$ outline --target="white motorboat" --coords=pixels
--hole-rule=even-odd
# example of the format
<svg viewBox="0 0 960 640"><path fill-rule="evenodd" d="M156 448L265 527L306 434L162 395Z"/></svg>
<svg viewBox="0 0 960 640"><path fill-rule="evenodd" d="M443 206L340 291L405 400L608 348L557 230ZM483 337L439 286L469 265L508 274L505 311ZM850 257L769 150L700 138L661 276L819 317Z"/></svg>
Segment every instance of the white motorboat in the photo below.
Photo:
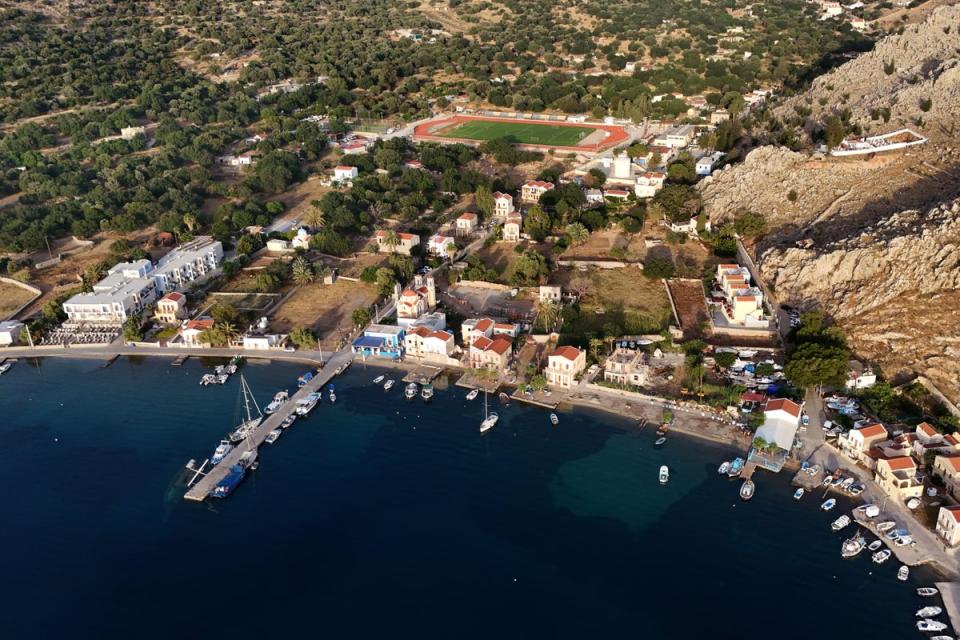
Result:
<svg viewBox="0 0 960 640"><path fill-rule="evenodd" d="M277 393L271 402L265 407L264 412L266 414L271 414L278 410L289 398L289 393L285 390Z"/></svg>
<svg viewBox="0 0 960 640"><path fill-rule="evenodd" d="M487 394L485 390L484 397L484 417L480 427L480 433L482 434L493 428L496 424L499 418L498 414L495 412L488 412Z"/></svg>
<svg viewBox="0 0 960 640"><path fill-rule="evenodd" d="M874 563L881 564L887 560L892 554L891 550L885 549L880 551L876 552L871 556Z"/></svg>
<svg viewBox="0 0 960 640"><path fill-rule="evenodd" d="M432 383L427 383L423 385L420 393L421 397L425 402L429 402L433 398L434 394L434 389Z"/></svg>
<svg viewBox="0 0 960 640"><path fill-rule="evenodd" d="M666 442L666 436L658 438L655 442L655 446L661 446L665 444Z"/></svg>
<svg viewBox="0 0 960 640"><path fill-rule="evenodd" d="M13 364L12 362L6 362L2 364L0 364L0 375L2 375L9 371Z"/></svg>
<svg viewBox="0 0 960 640"><path fill-rule="evenodd" d="M477 389L473 389L466 395L466 399L470 401L474 400L478 395L479 394L479 390Z"/></svg>
<svg viewBox="0 0 960 640"><path fill-rule="evenodd" d="M742 485L739 493L741 500L746 501L751 500L754 495L755 491L755 485L753 481L747 478Z"/></svg>
<svg viewBox="0 0 960 640"><path fill-rule="evenodd" d="M731 462L727 461L725 461L719 466L718 471L718 475L723 475L727 473L729 471Z"/></svg>
<svg viewBox="0 0 960 640"><path fill-rule="evenodd" d="M296 414L300 416L306 416L315 408L322 398L321 392L313 392L306 397L299 400L295 409Z"/></svg>
<svg viewBox="0 0 960 640"><path fill-rule="evenodd" d="M297 413L291 413L282 421L280 426L282 429L286 429L293 425L297 418Z"/></svg>
<svg viewBox="0 0 960 640"><path fill-rule="evenodd" d="M385 379L385 375L380 375L373 379L373 384L380 384Z"/></svg>
<svg viewBox="0 0 960 640"><path fill-rule="evenodd" d="M841 530L846 527L851 523L850 517L846 515L842 515L831 524L832 530L836 532Z"/></svg>
<svg viewBox="0 0 960 640"><path fill-rule="evenodd" d="M922 618L931 618L941 614L942 612L942 608L937 606L927 606L920 609L916 612L916 616Z"/></svg>
<svg viewBox="0 0 960 640"><path fill-rule="evenodd" d="M953 640L955 639L951 636L945 635L939 635L935 636L931 636L930 640Z"/></svg>
<svg viewBox="0 0 960 640"><path fill-rule="evenodd" d="M558 417L555 413L551 413L550 416L550 420L553 425L557 425L559 421Z"/></svg>
<svg viewBox="0 0 960 640"><path fill-rule="evenodd" d="M840 485L840 489L847 490L854 484L855 480L853 477L848 477L843 480Z"/></svg>
<svg viewBox="0 0 960 640"><path fill-rule="evenodd" d="M885 521L877 524L877 530L882 533L893 529L897 524L893 521Z"/></svg>
<svg viewBox="0 0 960 640"><path fill-rule="evenodd" d="M834 479L832 475L827 475L824 479L822 483L822 486L828 486L832 483Z"/></svg>
<svg viewBox="0 0 960 640"><path fill-rule="evenodd" d="M659 481L661 485L667 484L669 480L669 469L667 465L662 465L659 470Z"/></svg>
<svg viewBox="0 0 960 640"><path fill-rule="evenodd" d="M852 558L859 554L866 547L864 538L858 533L858 534L844 542L841 549L841 554L843 558Z"/></svg>
<svg viewBox="0 0 960 640"><path fill-rule="evenodd" d="M909 579L909 575L910 571L908 565L902 565L899 569L897 575L897 579L901 581L906 581Z"/></svg>
<svg viewBox="0 0 960 640"><path fill-rule="evenodd" d="M794 492L793 497L796 500L800 500L803 496L805 492L804 488L800 487L802 488L799 488Z"/></svg>
<svg viewBox="0 0 960 640"><path fill-rule="evenodd" d="M226 438L219 443L210 459L211 465L215 465L222 461L229 453L233 449L233 445Z"/></svg>
<svg viewBox="0 0 960 640"><path fill-rule="evenodd" d="M929 587L921 587L916 590L918 596L925 597L930 597L938 594L939 592L937 588Z"/></svg>
<svg viewBox="0 0 960 640"><path fill-rule="evenodd" d="M384 383L383 387L385 391L389 391L394 385L395 381L391 379L389 379Z"/></svg>
<svg viewBox="0 0 960 640"><path fill-rule="evenodd" d="M827 511L831 510L836 504L836 500L832 498L822 503L821 508L822 510Z"/></svg>
<svg viewBox="0 0 960 640"><path fill-rule="evenodd" d="M418 384L411 382L405 388L404 394L407 399L411 399L415 398L419 390Z"/></svg>
<svg viewBox="0 0 960 640"><path fill-rule="evenodd" d="M265 438L265 443L272 444L276 442L282 434L282 430L278 428L273 430L269 432Z"/></svg>
<svg viewBox="0 0 960 640"><path fill-rule="evenodd" d="M916 626L919 631L932 632L938 632L946 629L948 625L936 620L929 620L925 619L917 622Z"/></svg>
<svg viewBox="0 0 960 640"><path fill-rule="evenodd" d="M875 540L868 545L869 551L874 552L878 550L883 546L883 542L880 540Z"/></svg>

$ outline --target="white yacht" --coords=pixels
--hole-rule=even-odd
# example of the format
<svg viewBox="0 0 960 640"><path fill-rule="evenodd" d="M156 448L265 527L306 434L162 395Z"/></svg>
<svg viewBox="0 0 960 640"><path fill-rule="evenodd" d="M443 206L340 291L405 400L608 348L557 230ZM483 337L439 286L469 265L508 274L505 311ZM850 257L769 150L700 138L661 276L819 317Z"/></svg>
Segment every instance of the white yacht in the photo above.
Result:
<svg viewBox="0 0 960 640"><path fill-rule="evenodd" d="M210 460L211 465L215 465L222 461L229 453L233 448L233 446L228 439L223 439L216 448Z"/></svg>
<svg viewBox="0 0 960 640"><path fill-rule="evenodd" d="M282 434L282 429L278 428L269 432L265 438L265 442L269 444L273 444L279 439Z"/></svg>
<svg viewBox="0 0 960 640"><path fill-rule="evenodd" d="M389 391L394 385L395 381L391 379L389 379L384 383L383 387L385 391Z"/></svg>
<svg viewBox="0 0 960 640"><path fill-rule="evenodd" d="M405 388L404 394L407 399L411 399L415 398L418 392L418 386L415 382L410 382Z"/></svg>
<svg viewBox="0 0 960 640"><path fill-rule="evenodd" d="M553 425L557 425L559 421L558 417L555 413L551 413L550 416L550 420Z"/></svg>
<svg viewBox="0 0 960 640"><path fill-rule="evenodd" d="M908 565L902 565L898 571L897 575L898 581L906 581L909 579L909 575L910 571Z"/></svg>
<svg viewBox="0 0 960 640"><path fill-rule="evenodd" d="M662 465L659 470L659 482L663 485L668 483L669 479L669 469L667 465Z"/></svg>
<svg viewBox="0 0 960 640"><path fill-rule="evenodd" d="M729 471L731 464L729 461L725 461L719 466L718 471L718 475L725 475Z"/></svg>
<svg viewBox="0 0 960 640"><path fill-rule="evenodd" d="M488 431L494 427L498 421L499 417L496 412L488 412L487 395L485 390L484 399L484 417L480 427L480 433L482 434Z"/></svg>
<svg viewBox="0 0 960 640"><path fill-rule="evenodd" d="M847 526L851 523L850 517L846 515L842 515L831 524L832 530L836 532L841 530Z"/></svg>
<svg viewBox="0 0 960 640"><path fill-rule="evenodd" d="M917 621L916 626L919 631L938 632L946 629L948 625L936 620L929 620L926 619Z"/></svg>
<svg viewBox="0 0 960 640"><path fill-rule="evenodd" d="M803 496L805 492L805 489L801 487L802 488L799 488L794 492L793 497L796 500L800 500Z"/></svg>
<svg viewBox="0 0 960 640"><path fill-rule="evenodd" d="M2 364L0 364L0 375L2 375L6 373L13 366L13 362L6 362Z"/></svg>
<svg viewBox="0 0 960 640"><path fill-rule="evenodd" d="M916 590L918 596L925 597L930 597L938 594L939 592L937 588L931 587L921 587Z"/></svg>
<svg viewBox="0 0 960 640"><path fill-rule="evenodd" d="M887 560L892 554L891 550L885 549L875 553L871 556L874 563L881 564Z"/></svg>
<svg viewBox="0 0 960 640"><path fill-rule="evenodd" d="M474 400L478 395L479 394L479 390L477 389L473 389L466 395L466 399L470 401Z"/></svg>
<svg viewBox="0 0 960 640"><path fill-rule="evenodd" d="M942 612L942 608L937 606L927 606L920 609L916 612L916 616L922 618L931 618L941 614Z"/></svg>
<svg viewBox="0 0 960 640"><path fill-rule="evenodd" d="M373 383L376 384L380 384L385 379L385 375L380 375L373 379Z"/></svg>
<svg viewBox="0 0 960 640"><path fill-rule="evenodd" d="M749 479L745 479L742 485L739 493L741 500L746 501L751 500L755 492L755 485L753 481Z"/></svg>

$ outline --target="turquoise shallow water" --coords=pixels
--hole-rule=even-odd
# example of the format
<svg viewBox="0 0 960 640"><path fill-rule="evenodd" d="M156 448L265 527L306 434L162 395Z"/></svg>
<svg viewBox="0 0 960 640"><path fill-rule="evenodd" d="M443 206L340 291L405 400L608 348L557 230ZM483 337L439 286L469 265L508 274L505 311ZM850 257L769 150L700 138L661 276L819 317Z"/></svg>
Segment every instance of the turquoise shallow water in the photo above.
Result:
<svg viewBox="0 0 960 640"><path fill-rule="evenodd" d="M339 637L538 638L632 634L647 638L745 637L807 638L823 634L879 640L917 636L912 614L921 603L912 590L931 579L918 570L907 585L895 581L896 563L876 567L865 557L843 562L838 553L844 535L831 533L829 523L841 510L822 514L815 499L793 502L787 477L759 476L757 497L748 505L737 500L738 484L718 478L714 469L729 453L714 445L677 437L655 450L652 431L637 434L625 420L585 409L563 414L554 428L540 409L490 402L502 417L494 432L478 436L483 398L468 403L461 388L439 389L432 403L404 401L400 383L389 394L369 381L383 371L356 366L336 381L338 404L325 404L262 452L261 467L229 500L199 505L182 501L183 464L207 455L238 414L237 380L213 389L196 384L209 363L193 360L178 368L161 359L120 360L103 370L96 361L22 361L0 380L0 484L4 489L0 561L4 578L0 600L1 637L160 638L230 634L231 638L327 636ZM293 389L301 368L286 364L250 364L243 369L262 406L279 388ZM661 488L656 473L663 462L671 466L671 483Z"/></svg>

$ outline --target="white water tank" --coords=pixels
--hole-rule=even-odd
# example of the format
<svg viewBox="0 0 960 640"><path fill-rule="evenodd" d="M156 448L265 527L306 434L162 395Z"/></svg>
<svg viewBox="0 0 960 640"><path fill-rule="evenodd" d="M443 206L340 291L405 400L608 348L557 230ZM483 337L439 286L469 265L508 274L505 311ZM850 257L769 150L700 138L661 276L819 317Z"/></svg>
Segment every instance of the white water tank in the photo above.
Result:
<svg viewBox="0 0 960 640"><path fill-rule="evenodd" d="M260 330L264 330L267 328L268 324L268 318L266 317L261 317L257 325Z"/></svg>

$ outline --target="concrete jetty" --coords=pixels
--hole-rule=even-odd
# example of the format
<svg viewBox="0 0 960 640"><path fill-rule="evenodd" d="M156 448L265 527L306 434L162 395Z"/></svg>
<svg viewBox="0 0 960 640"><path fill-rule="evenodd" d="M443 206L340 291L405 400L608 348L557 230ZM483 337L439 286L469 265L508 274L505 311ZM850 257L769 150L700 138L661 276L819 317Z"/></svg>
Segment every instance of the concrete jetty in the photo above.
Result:
<svg viewBox="0 0 960 640"><path fill-rule="evenodd" d="M952 582L939 582L934 584L940 592L946 613L947 613L954 630L960 629L960 583Z"/></svg>
<svg viewBox="0 0 960 640"><path fill-rule="evenodd" d="M349 349L336 353L318 373L275 412L265 418L249 438L234 447L220 463L213 467L192 486L184 495L185 499L199 502L204 500L212 490L228 473L231 466L238 463L242 455L248 451L258 449L270 431L280 427L281 422L295 411L297 401L320 389L336 376L341 367L345 367L352 361L352 354Z"/></svg>

